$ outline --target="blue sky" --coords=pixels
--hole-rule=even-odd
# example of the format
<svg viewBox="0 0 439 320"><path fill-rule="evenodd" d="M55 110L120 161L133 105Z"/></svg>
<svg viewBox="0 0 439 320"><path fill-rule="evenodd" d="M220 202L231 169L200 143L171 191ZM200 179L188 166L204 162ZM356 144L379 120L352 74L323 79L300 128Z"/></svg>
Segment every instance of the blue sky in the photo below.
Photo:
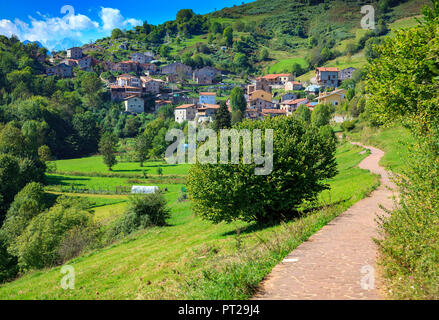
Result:
<svg viewBox="0 0 439 320"><path fill-rule="evenodd" d="M251 2L250 0L223 0L219 1L207 0L164 0L160 1L142 0L98 0L32 1L28 0L14 1L0 1L0 34L8 36L15 34L22 40L39 41L51 49L60 41L66 38L71 39L85 43L103 37L108 36L113 28L129 29L146 21L153 24L159 24L174 19L178 10L185 8L193 9L197 13L202 14L226 7Z"/></svg>

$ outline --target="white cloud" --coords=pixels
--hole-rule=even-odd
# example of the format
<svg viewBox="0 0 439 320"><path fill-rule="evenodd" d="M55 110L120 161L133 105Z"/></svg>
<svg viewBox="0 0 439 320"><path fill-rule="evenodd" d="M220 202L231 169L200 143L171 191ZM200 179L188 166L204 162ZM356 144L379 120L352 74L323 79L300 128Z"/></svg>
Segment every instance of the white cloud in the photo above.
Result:
<svg viewBox="0 0 439 320"><path fill-rule="evenodd" d="M116 28L125 28L137 26L142 24L141 20L131 18L125 19L122 15L119 9L102 7L99 15L101 19L103 24L102 28L106 31L110 31Z"/></svg>
<svg viewBox="0 0 439 320"><path fill-rule="evenodd" d="M15 35L19 36L19 30L17 26L11 21L6 19L1 19L0 22L0 34L10 37L10 36Z"/></svg>
<svg viewBox="0 0 439 320"><path fill-rule="evenodd" d="M132 18L124 18L119 9L102 7L98 16L102 19L101 23L94 21L86 15L79 14L75 14L74 8L69 6L66 10L61 10L64 15L60 17L53 17L37 12L37 19L29 15L29 23L17 19L13 22L10 20L4 19L0 20L0 34L5 35L9 37L14 34L22 40L39 41L52 50L55 42L67 38L85 41L85 38L89 39L91 35L107 36L114 28L130 28L136 26L141 25L143 21Z"/></svg>

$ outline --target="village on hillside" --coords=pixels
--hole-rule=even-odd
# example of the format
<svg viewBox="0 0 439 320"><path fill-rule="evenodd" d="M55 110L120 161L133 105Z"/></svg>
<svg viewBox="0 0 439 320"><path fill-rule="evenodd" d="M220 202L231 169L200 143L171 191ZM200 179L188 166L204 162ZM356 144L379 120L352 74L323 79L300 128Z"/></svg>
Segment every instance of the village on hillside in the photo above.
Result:
<svg viewBox="0 0 439 320"><path fill-rule="evenodd" d="M129 114L155 113L162 107L168 105L176 106L174 113L176 122L194 121L198 124L206 124L214 121L216 112L219 108L215 88L226 88L223 79L228 76L223 72L213 67L207 66L195 70L191 67L180 62L176 62L159 67L155 64L157 56L153 52L133 53L130 60L117 63L97 60L91 56L87 56L87 52L104 49L96 45L87 45L83 48L75 47L67 50L65 58L46 70L46 75L67 78L74 77L74 71L76 67L84 71L92 71L98 64L102 70L118 74L114 79L108 80L102 78L111 95L111 101L123 103L125 112ZM249 80L251 83L235 85L243 89L247 103L247 108L242 118L253 120L259 120L266 117L289 116L301 105L305 105L312 111L317 104L329 104L336 106L345 101L346 89L339 88L342 82L352 78L355 68L349 67L341 70L335 67L318 67L315 71L315 76L309 82L301 82L296 80L295 75L287 73L277 74L269 74ZM175 89L178 83L189 83L194 88L201 87L211 89L205 92L200 92L197 98L186 96L187 91ZM153 106L145 104L146 100L153 100ZM57 58L50 58L52 63L56 63ZM230 98L227 103L230 112Z"/></svg>

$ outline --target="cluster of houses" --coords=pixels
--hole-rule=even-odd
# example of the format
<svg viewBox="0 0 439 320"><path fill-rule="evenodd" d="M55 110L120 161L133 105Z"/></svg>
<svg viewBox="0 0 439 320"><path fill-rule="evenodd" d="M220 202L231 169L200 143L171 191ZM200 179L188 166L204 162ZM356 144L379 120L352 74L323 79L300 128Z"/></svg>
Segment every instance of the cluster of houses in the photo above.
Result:
<svg viewBox="0 0 439 320"><path fill-rule="evenodd" d="M201 92L199 96L199 101L195 103L191 104L184 104L175 108L174 114L176 122L181 123L185 121L195 121L198 123L208 123L214 121L216 113L220 107L216 102L217 97L215 92Z"/></svg>
<svg viewBox="0 0 439 320"><path fill-rule="evenodd" d="M104 49L94 44L90 44L81 48L76 47L68 49L66 57L59 63L47 69L46 74L67 78L73 76L73 68L78 67L82 70L92 70L95 65L101 65L103 70L121 73L112 83L108 83L112 101L123 102L125 106L125 112L136 114L145 112L145 100L153 98L155 102L155 112L163 105L183 103L175 111L175 121L180 123L184 121L195 121L202 123L214 121L219 106L216 102L216 92L201 92L198 99L175 98L179 95L168 96L163 90L168 83L189 80L198 85L210 85L221 80L222 76L221 72L215 68L208 66L195 70L191 67L182 63L175 62L160 68L154 63L155 56L154 52L135 53L131 55L131 60L118 62L99 61L86 54L92 51L103 51ZM312 110L318 104L329 104L338 105L345 100L346 90L337 88L344 81L351 78L355 69L351 67L342 70L332 67L318 67L315 76L306 87L291 74L269 74L255 79L249 84L243 87L247 104L247 108L244 116L249 119L260 119L282 115L287 116L295 112L300 105L305 105ZM285 92L281 97L277 96L279 91ZM154 75L162 76L166 81L160 79ZM329 92L327 88L334 88ZM305 94L298 94L301 90Z"/></svg>
<svg viewBox="0 0 439 320"><path fill-rule="evenodd" d="M317 68L316 72L315 83L305 87L302 83L295 80L293 75L289 74L270 74L257 78L245 88L245 96L247 103L247 108L244 116L248 119L257 120L268 117L283 116L288 116L294 113L300 105L304 105L312 111L317 104L326 104L339 105L345 101L346 90L338 88L342 81L352 78L352 74L355 69L351 68L340 70L337 68ZM175 121L180 123L184 121L195 121L199 123L214 120L216 112L219 108L215 100L217 94L206 92L200 94L200 99L198 104L185 104L180 106L175 109ZM279 98L274 100L273 93L273 89L282 89L286 92ZM298 98L298 91L304 91L306 98ZM332 88L335 90L325 91L326 88ZM230 112L230 101L227 102Z"/></svg>

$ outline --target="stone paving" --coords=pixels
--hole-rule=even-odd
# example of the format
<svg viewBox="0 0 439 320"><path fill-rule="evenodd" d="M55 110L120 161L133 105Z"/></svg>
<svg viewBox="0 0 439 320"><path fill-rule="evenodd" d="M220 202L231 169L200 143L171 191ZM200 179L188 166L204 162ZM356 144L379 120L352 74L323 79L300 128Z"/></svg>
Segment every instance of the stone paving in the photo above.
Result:
<svg viewBox="0 0 439 320"><path fill-rule="evenodd" d="M376 273L377 246L372 239L378 237L376 217L385 213L378 207L381 205L389 209L394 205L392 199L394 186L384 168L377 164L385 152L372 147L364 147L372 151L370 155L359 164L360 168L367 169L381 176L381 185L366 198L358 202L331 222L293 251L279 264L272 271L261 284L258 292L253 299L260 300L304 300L308 299L329 300L354 300L383 299L380 293L380 283Z"/></svg>

